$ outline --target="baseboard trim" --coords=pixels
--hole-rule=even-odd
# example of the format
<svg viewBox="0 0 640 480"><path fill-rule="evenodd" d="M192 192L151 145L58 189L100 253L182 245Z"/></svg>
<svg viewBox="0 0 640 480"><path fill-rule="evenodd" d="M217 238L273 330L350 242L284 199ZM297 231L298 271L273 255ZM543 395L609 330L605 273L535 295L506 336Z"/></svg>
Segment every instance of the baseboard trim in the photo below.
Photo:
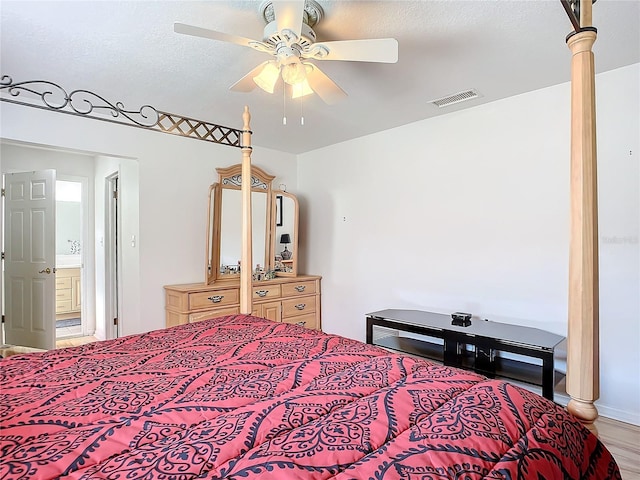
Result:
<svg viewBox="0 0 640 480"><path fill-rule="evenodd" d="M596 401L595 405L600 416L605 417L622 422L637 426L640 426L640 414L635 414L632 412L618 409L604 405ZM556 393L554 395L554 401L562 406L566 407L570 399L569 395Z"/></svg>

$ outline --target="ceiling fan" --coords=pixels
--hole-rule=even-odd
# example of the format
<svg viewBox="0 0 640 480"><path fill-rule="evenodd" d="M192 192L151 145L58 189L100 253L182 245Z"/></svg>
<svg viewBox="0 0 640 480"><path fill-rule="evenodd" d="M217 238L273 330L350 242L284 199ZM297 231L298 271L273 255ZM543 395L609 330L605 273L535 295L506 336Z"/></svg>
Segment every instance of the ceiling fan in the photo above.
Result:
<svg viewBox="0 0 640 480"><path fill-rule="evenodd" d="M313 0L270 0L261 3L260 9L266 24L261 41L176 22L173 29L177 33L227 42L249 47L276 57L262 63L229 88L234 91L250 92L257 86L272 94L280 77L290 87L292 99L316 92L326 104L333 104L348 96L343 90L310 60L333 60L390 63L395 63L398 59L398 41L391 38L316 42L316 35L312 28L322 19L324 12L318 3Z"/></svg>

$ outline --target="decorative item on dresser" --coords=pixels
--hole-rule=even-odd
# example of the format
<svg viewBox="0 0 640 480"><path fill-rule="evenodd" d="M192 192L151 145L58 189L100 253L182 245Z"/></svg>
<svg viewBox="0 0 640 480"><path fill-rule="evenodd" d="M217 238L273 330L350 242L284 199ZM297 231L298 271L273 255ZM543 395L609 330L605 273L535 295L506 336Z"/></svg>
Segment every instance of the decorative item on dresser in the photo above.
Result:
<svg viewBox="0 0 640 480"><path fill-rule="evenodd" d="M252 165L251 170L252 235L252 256L255 269L252 273L251 314L279 322L292 323L314 329L321 329L320 300L320 277L313 275L298 275L297 260L298 226L298 203L295 195L282 191L272 191L272 181L275 177ZM240 164L229 167L216 169L220 178L209 189L205 269L205 282L165 286L166 304L166 323L168 327L241 312L241 274L245 267L240 250L242 233L236 220L240 217L241 202L242 170ZM276 253L281 243L285 243L285 253ZM286 250L286 244L291 244L291 250Z"/></svg>

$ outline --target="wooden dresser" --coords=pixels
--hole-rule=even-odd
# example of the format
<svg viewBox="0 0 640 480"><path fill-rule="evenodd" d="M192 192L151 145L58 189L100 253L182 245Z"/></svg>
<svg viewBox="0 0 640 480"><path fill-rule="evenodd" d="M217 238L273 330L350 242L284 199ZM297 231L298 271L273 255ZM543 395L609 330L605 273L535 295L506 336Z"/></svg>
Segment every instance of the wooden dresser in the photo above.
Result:
<svg viewBox="0 0 640 480"><path fill-rule="evenodd" d="M277 277L269 281L253 282L252 302L254 315L280 322L292 323L315 329L321 329L320 293L321 276L302 275L293 277ZM202 283L171 285L165 286L166 327L195 322L214 317L240 313L240 300L239 283L234 281L226 281L208 285Z"/></svg>

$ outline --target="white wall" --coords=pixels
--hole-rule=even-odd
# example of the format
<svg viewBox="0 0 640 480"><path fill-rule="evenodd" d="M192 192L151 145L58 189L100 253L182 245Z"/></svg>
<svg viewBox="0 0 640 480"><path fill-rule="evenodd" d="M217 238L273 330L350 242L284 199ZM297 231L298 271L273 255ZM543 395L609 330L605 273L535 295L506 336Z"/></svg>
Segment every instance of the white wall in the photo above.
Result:
<svg viewBox="0 0 640 480"><path fill-rule="evenodd" d="M497 321L529 325L566 335L569 226L570 85L564 84L408 125L298 156L298 185L307 214L301 224L308 260L307 271L323 275L322 320L323 330L362 340L365 335L365 313L387 308L421 309L447 313L460 310ZM597 404L602 414L640 425L640 348L639 161L639 64L597 76L597 90L600 234L601 396Z"/></svg>
<svg viewBox="0 0 640 480"><path fill-rule="evenodd" d="M120 237L118 243L121 254L121 262L118 268L121 274L118 295L121 310L118 316L120 320L139 317L140 266L139 249L136 244L132 244L131 238L139 236L139 183L138 162L132 159L111 157L98 155L94 158L95 164L95 232L96 272L95 276L96 288L96 336L100 339L116 337L111 318L116 314L110 315L108 325L106 319L106 297L108 297L106 281L106 252L108 240L106 232L106 205L109 200L106 190L107 177L118 174L119 188L120 223L117 228Z"/></svg>
<svg viewBox="0 0 640 480"><path fill-rule="evenodd" d="M131 219L127 211L121 212L131 234L137 230L136 247L131 246L130 237L123 244L124 253L123 281L132 287L125 291L124 310L121 314L121 334L125 335L163 328L165 323L163 286L167 284L195 282L202 282L204 278L206 207L209 184L217 180L216 167L224 167L241 162L241 151L237 148L104 122L11 104L1 103L0 134L3 140L24 142L73 150L96 156L102 155L136 160L138 172L139 220ZM252 156L254 164L277 176L273 184L286 183L289 191L296 191L296 167L294 155L255 146ZM138 249L139 265L127 265L126 260L133 248ZM238 128L242 125L242 112L238 112Z"/></svg>

